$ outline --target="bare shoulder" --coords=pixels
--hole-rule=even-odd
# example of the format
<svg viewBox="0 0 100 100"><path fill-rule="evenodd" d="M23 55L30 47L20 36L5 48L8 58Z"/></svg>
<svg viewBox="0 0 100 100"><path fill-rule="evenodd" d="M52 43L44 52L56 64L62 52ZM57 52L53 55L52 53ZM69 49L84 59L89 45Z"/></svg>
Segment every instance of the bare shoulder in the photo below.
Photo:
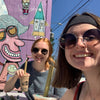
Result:
<svg viewBox="0 0 100 100"><path fill-rule="evenodd" d="M67 90L63 96L60 100L73 100L76 88L77 87L71 89L67 89Z"/></svg>

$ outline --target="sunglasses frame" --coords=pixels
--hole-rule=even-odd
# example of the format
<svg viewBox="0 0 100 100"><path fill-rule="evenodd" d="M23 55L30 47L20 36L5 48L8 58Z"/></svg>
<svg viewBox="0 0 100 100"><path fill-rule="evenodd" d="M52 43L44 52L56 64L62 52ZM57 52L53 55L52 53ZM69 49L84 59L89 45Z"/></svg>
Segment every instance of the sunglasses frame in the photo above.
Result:
<svg viewBox="0 0 100 100"><path fill-rule="evenodd" d="M44 48L41 49L39 48L34 47L32 50L32 52L36 54L37 53L41 50L41 52L44 56L45 55L48 53L48 50Z"/></svg>
<svg viewBox="0 0 100 100"><path fill-rule="evenodd" d="M3 36L1 40L0 38L0 42L1 41L5 40L6 36L5 29L3 30L5 31L0 31L1 34L3 32L4 34L4 38Z"/></svg>
<svg viewBox="0 0 100 100"><path fill-rule="evenodd" d="M75 43L72 44L74 45L73 48L75 46L78 40L78 38L75 34L71 33L63 33L60 38L59 40L59 44L60 48L65 49L66 45L65 43L67 43L65 41L67 40L65 39L67 34L68 36L70 34L74 36L76 40ZM85 38L84 40L84 35L89 31L94 31L94 30L98 31L98 32L100 35L100 29L90 29L85 32L84 33L82 37L83 37L83 41L85 40L88 42L89 40L87 38L87 40ZM98 37L96 33L95 36L96 38L94 39L100 40L100 36L98 35ZM62 41L62 45L61 43ZM92 40L90 40L90 41L91 41Z"/></svg>
<svg viewBox="0 0 100 100"><path fill-rule="evenodd" d="M14 36L18 35L17 29L16 26L8 26L5 30L4 28L4 31L0 31L0 33L3 32L4 33L4 37L1 39L0 40L1 41L5 40L6 36L6 31L7 33L10 37L16 37ZM15 27L16 31L16 33L12 35L12 34L9 33L9 29L15 28L13 27Z"/></svg>
<svg viewBox="0 0 100 100"><path fill-rule="evenodd" d="M7 34L11 37L13 37L17 35L18 33L16 26L9 26L6 28L6 32L10 34ZM14 34L9 33L9 30L12 29L15 28L16 29L16 33Z"/></svg>

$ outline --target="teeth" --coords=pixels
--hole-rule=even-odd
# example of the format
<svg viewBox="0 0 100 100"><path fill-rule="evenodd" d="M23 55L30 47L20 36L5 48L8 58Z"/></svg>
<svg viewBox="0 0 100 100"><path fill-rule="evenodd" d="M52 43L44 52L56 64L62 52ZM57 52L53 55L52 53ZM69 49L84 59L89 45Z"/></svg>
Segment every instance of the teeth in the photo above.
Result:
<svg viewBox="0 0 100 100"><path fill-rule="evenodd" d="M6 53L10 56L15 57L19 57L20 55L21 54L16 54L9 52L9 51L5 45L5 48L4 49Z"/></svg>
<svg viewBox="0 0 100 100"><path fill-rule="evenodd" d="M38 59L41 59L43 57L37 56Z"/></svg>
<svg viewBox="0 0 100 100"><path fill-rule="evenodd" d="M87 54L82 54L78 55L75 55L75 57L89 57L91 55Z"/></svg>

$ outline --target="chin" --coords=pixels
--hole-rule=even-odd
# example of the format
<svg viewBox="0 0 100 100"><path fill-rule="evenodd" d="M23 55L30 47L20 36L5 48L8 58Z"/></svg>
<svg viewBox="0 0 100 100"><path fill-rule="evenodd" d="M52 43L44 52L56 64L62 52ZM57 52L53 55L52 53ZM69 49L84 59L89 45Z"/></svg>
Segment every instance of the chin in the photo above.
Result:
<svg viewBox="0 0 100 100"><path fill-rule="evenodd" d="M39 63L42 61L38 60L34 60Z"/></svg>

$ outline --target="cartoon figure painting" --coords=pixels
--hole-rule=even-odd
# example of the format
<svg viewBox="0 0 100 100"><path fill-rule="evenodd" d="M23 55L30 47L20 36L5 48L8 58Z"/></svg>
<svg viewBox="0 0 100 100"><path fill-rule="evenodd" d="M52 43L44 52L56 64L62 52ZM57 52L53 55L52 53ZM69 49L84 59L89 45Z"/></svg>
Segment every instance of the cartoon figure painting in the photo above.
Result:
<svg viewBox="0 0 100 100"><path fill-rule="evenodd" d="M30 0L22 0L22 7L23 13L24 15L28 15L29 11L29 8Z"/></svg>
<svg viewBox="0 0 100 100"><path fill-rule="evenodd" d="M0 0L2 2L0 5L3 9L0 9L0 12L5 11L2 13L0 13L0 90L3 90L6 80L8 80L15 72L20 65L23 64L26 58L26 55L31 58L31 54L30 50L31 46L36 39L44 37L50 39L50 31L51 15L52 1L50 0ZM5 5L5 9L4 7Z"/></svg>
<svg viewBox="0 0 100 100"><path fill-rule="evenodd" d="M34 22L32 23L34 23L33 28L33 36L35 37L40 36L40 38L44 37L45 35L45 20L43 10L42 4L41 1L38 7L37 11L34 18Z"/></svg>
<svg viewBox="0 0 100 100"><path fill-rule="evenodd" d="M28 26L24 26L17 21L14 17L7 15L1 15L0 18L0 50L1 54L3 57L4 58L7 60L3 63L0 62L3 66L1 70L0 77L0 90L3 90L6 80L10 78L12 76L19 66L18 63L19 62L22 60L20 55L20 51L21 52L19 47L24 46L24 42L20 39L19 40L19 35L20 35L27 31L28 30Z"/></svg>

